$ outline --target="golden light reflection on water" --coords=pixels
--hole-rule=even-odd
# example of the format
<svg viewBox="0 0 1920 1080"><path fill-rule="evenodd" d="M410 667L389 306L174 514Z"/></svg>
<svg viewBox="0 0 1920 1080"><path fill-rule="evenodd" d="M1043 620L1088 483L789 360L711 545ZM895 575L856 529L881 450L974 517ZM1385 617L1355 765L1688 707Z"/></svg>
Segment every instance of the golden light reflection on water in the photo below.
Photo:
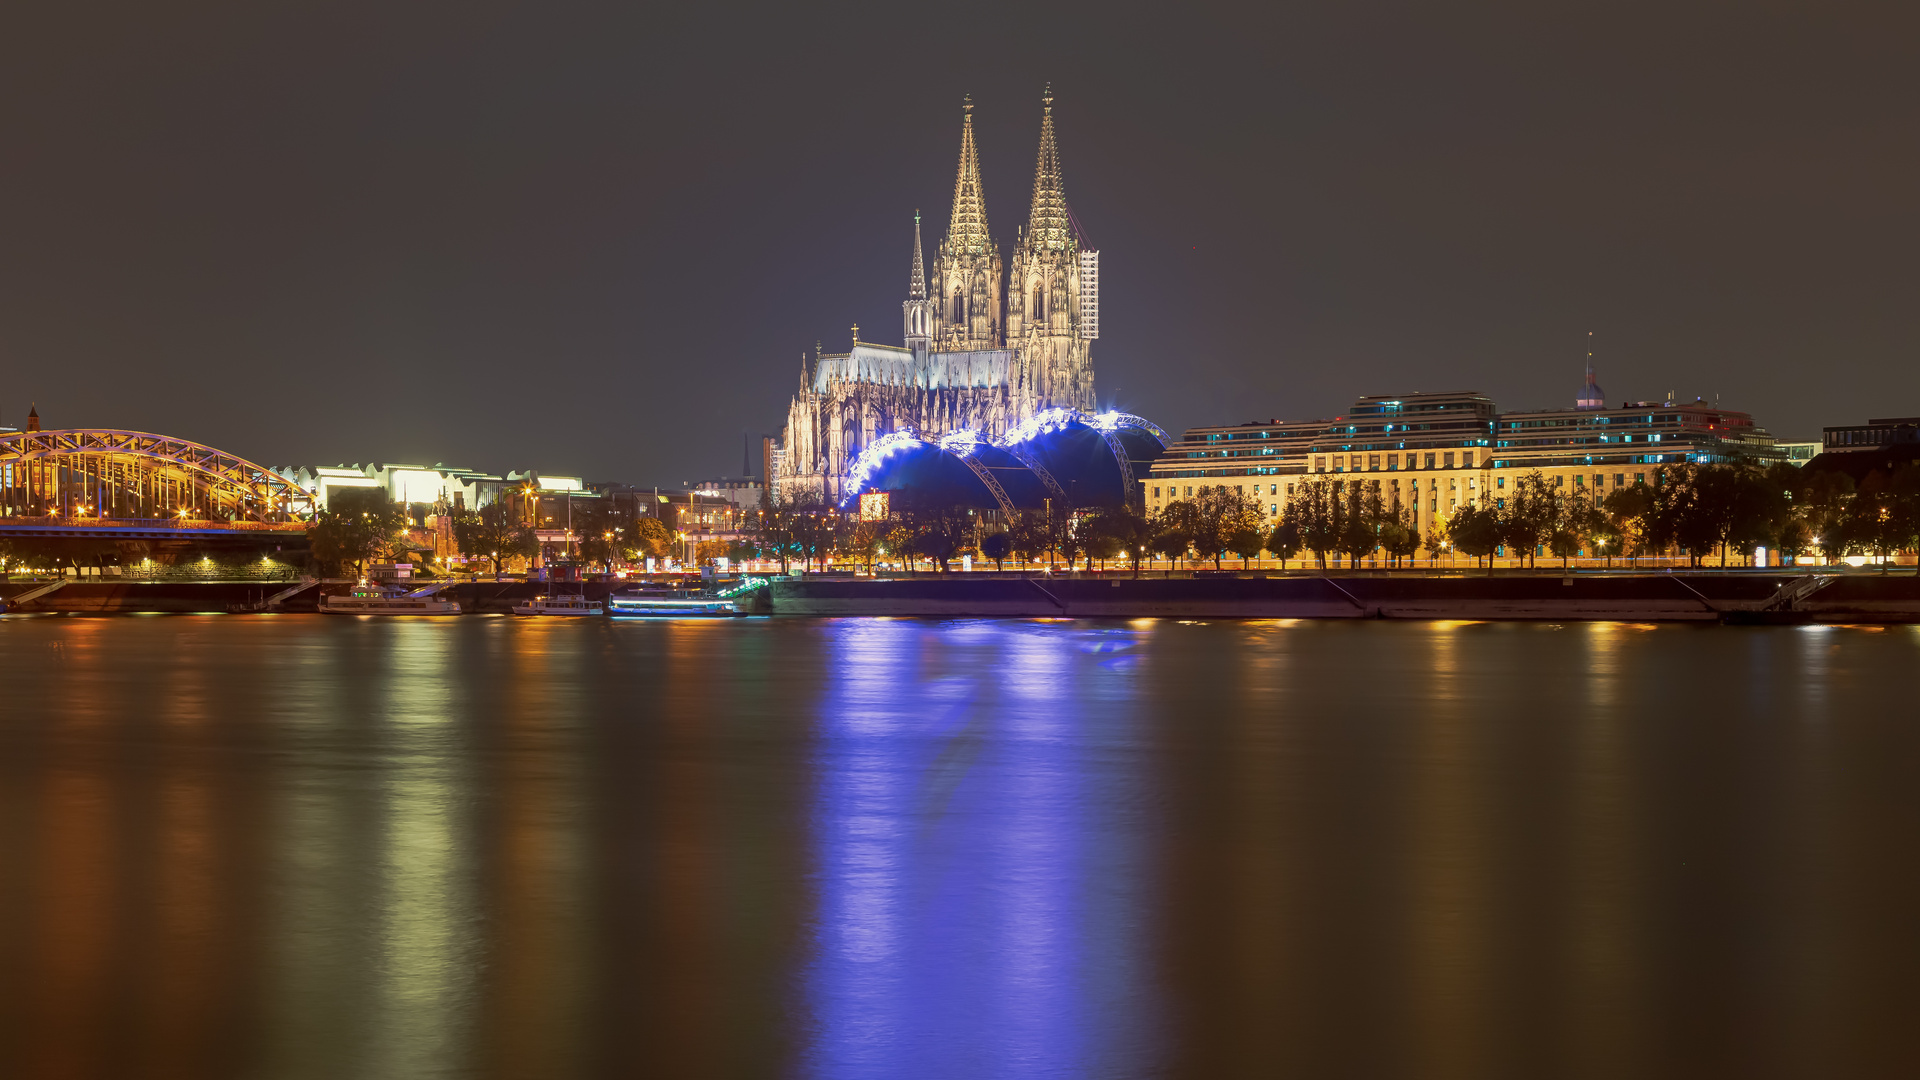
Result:
<svg viewBox="0 0 1920 1080"><path fill-rule="evenodd" d="M1911 778L1920 738L1907 706L1920 629L1441 623L834 621L644 625L287 618L0 620L0 896L0 1076L772 1075L888 1076L930 1060L977 1074L1187 1075L1905 1075L1920 880L1901 859L1920 835Z"/></svg>
<svg viewBox="0 0 1920 1080"><path fill-rule="evenodd" d="M1429 1077L1468 1077L1484 1075L1497 1025L1489 991L1491 853L1488 849L1487 808L1475 783L1484 734L1471 715L1473 703L1465 688L1462 630L1472 621L1436 622L1425 638L1430 652L1421 665L1431 680L1425 702L1413 724L1406 807L1410 812L1410 972L1412 1060Z"/></svg>
<svg viewBox="0 0 1920 1080"><path fill-rule="evenodd" d="M1593 623L1586 626L1587 656L1578 680L1580 699L1565 717L1572 730L1570 782L1567 789L1569 842L1564 856L1569 925L1562 941L1571 1018L1563 1037L1580 1076L1607 1077L1629 1074L1648 1049L1640 1043L1644 1029L1631 1021L1634 1003L1642 992L1642 975L1634 961L1642 887L1636 879L1638 825L1624 738L1629 725L1621 721L1621 681L1627 676L1628 649L1643 647L1640 637L1652 624Z"/></svg>

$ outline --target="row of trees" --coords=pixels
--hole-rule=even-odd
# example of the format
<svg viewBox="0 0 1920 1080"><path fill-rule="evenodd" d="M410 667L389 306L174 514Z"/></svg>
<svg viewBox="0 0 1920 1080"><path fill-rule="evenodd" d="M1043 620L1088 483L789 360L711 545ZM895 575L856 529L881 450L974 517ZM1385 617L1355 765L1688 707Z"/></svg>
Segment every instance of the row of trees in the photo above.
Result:
<svg viewBox="0 0 1920 1080"><path fill-rule="evenodd" d="M1618 489L1604 496L1534 471L1517 476L1510 488L1488 490L1418 537L1410 509L1386 503L1377 481L1318 477L1298 484L1266 549L1285 560L1297 549L1312 552L1323 564L1333 551L1357 558L1380 552L1396 562L1425 547L1430 555L1449 550L1489 563L1497 554L1510 553L1533 564L1542 552L1567 562L1578 555L1608 559L1681 554L1697 566L1705 558L1750 558L1760 546L1794 558L1815 550L1829 558L1860 554L1888 555L1920 548L1920 465L1870 476L1858 489L1845 473L1807 471L1782 463L1765 469L1725 464L1679 464L1656 471L1653 483Z"/></svg>
<svg viewBox="0 0 1920 1080"><path fill-rule="evenodd" d="M1450 551L1485 562L1504 552L1531 561L1544 552L1565 562L1578 555L1629 558L1678 552L1698 561L1717 555L1725 562L1765 546L1786 555L1891 554L1920 547L1920 465L1870 477L1857 491L1845 474L1806 472L1791 466L1677 465L1656 471L1652 483L1619 489L1601 498L1533 471L1514 478L1510 486L1489 490L1421 533L1412 507L1402 506L1370 478L1315 476L1297 482L1276 523L1258 502L1221 484L1150 514L1128 506L1073 512L1051 505L990 523L974 510L897 497L888 521L853 521L816 497L765 501L738 538L699 544L697 558L767 559L816 569L835 559L870 569L877 563L930 561L943 570L968 553L1003 567L1008 560L1091 565L1121 559L1137 568L1146 557L1208 560L1218 569L1226 559L1311 557L1324 568L1334 556L1384 558L1389 565ZM356 566L405 551L413 516L375 489L338 492L309 528L315 557L324 564ZM673 554L676 540L660 521L618 502L595 500L574 506L575 558L599 566ZM509 559L531 559L541 548L535 532L499 504L472 511L448 511L460 553L501 569Z"/></svg>
<svg viewBox="0 0 1920 1080"><path fill-rule="evenodd" d="M367 562L405 558L422 548L410 535L430 510L451 519L454 543L463 557L485 561L496 574L515 558L530 561L541 553L542 542L533 526L522 521L506 504L496 503L474 510L394 504L381 488L335 490L326 509L316 514L307 529L313 558L328 569L351 567L363 573ZM614 564L647 557L664 558L678 549L673 535L657 518L637 513L629 506L609 500L580 501L572 511L573 559L611 571Z"/></svg>
<svg viewBox="0 0 1920 1080"><path fill-rule="evenodd" d="M1871 476L1856 489L1847 475L1776 465L1766 469L1720 464L1682 464L1657 470L1652 481L1601 496L1536 471L1514 477L1510 486L1492 488L1420 532L1414 507L1399 504L1375 479L1317 476L1299 481L1276 523L1254 499L1222 486L1209 486L1150 515L1126 506L1073 514L1051 508L1021 513L990 525L964 508L905 505L886 522L850 522L823 505L802 503L763 510L762 521L777 524L756 534L750 553L816 565L833 555L869 568L882 556L907 563L926 558L946 570L951 560L969 552L1003 566L1006 560L1066 562L1124 559L1136 566L1146 557L1210 560L1217 569L1225 559L1312 557L1323 568L1337 555L1403 564L1425 550L1429 558L1452 551L1488 563L1502 553L1534 563L1542 553L1566 562L1579 555L1612 559L1680 554L1698 563L1716 555L1725 563L1751 555L1760 546L1794 558L1815 551L1831 558L1857 554L1889 555L1920 548L1920 465Z"/></svg>
<svg viewBox="0 0 1920 1080"><path fill-rule="evenodd" d="M1539 472L1521 476L1509 498L1457 512L1446 526L1447 541L1464 554L1485 559L1505 545L1531 559L1542 549L1565 561L1582 552L1613 558L1681 553L1695 565L1717 555L1723 564L1736 557L1751 557L1760 546L1794 558L1816 550L1828 559L1857 554L1888 555L1920 547L1920 466L1909 466L1889 474L1873 474L1857 489L1849 476L1833 472L1808 472L1784 463L1765 469L1720 464L1682 465L1661 469L1653 484L1622 488L1596 500L1580 488L1550 487Z"/></svg>

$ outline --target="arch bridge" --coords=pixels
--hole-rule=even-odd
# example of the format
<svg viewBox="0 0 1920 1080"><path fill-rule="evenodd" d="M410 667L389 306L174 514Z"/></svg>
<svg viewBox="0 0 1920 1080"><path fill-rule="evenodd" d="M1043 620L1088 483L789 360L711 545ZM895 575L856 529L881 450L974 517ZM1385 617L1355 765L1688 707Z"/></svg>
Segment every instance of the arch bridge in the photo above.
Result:
<svg viewBox="0 0 1920 1080"><path fill-rule="evenodd" d="M16 534L98 532L114 534L260 531L298 531L305 527L294 515L310 507L307 493L283 477L248 460L199 443L152 433L117 429L78 428L0 433L0 530Z"/></svg>

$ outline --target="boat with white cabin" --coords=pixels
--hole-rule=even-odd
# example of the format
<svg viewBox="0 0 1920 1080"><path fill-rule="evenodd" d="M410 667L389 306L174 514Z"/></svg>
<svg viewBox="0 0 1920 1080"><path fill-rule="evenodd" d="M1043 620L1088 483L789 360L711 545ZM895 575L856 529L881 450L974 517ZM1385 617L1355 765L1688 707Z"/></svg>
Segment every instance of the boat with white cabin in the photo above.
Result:
<svg viewBox="0 0 1920 1080"><path fill-rule="evenodd" d="M463 611L458 601L435 596L441 586L437 585L410 592L394 586L362 581L345 595L326 595L321 598L319 609L322 613L373 615L458 615Z"/></svg>
<svg viewBox="0 0 1920 1080"><path fill-rule="evenodd" d="M515 615L538 616L598 616L604 614L604 605L599 601L587 600L584 596L576 595L553 596L549 595L516 602L510 608Z"/></svg>
<svg viewBox="0 0 1920 1080"><path fill-rule="evenodd" d="M742 614L732 600L712 597L682 596L613 595L607 599L607 613L614 617L637 617L666 618L693 617L732 617Z"/></svg>

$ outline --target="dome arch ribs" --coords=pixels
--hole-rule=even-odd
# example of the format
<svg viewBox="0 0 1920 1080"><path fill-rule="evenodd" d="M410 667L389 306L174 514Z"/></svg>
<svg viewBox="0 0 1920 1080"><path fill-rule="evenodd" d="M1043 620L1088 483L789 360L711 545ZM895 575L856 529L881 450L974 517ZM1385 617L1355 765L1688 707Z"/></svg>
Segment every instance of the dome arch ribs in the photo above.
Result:
<svg viewBox="0 0 1920 1080"><path fill-rule="evenodd" d="M1002 513L1011 521L1016 512L1015 508L999 481L986 466L971 455L961 455L961 460L980 480L994 498Z"/></svg>
<svg viewBox="0 0 1920 1080"><path fill-rule="evenodd" d="M1066 501L1067 497L1066 493L1060 484L1037 458L1019 442L1007 442L1001 446L1015 457L1037 477L1053 497Z"/></svg>

